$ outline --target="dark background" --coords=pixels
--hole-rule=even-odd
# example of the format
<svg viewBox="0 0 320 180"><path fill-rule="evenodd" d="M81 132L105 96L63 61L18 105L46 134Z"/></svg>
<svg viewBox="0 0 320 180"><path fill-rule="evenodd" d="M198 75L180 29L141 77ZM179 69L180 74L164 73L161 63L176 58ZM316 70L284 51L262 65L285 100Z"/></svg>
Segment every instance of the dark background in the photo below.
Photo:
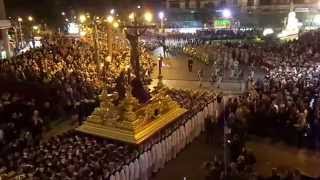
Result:
<svg viewBox="0 0 320 180"><path fill-rule="evenodd" d="M72 16L77 15L82 12L89 12L96 15L103 15L107 13L112 8L123 11L128 11L134 7L138 5L142 5L148 9L152 9L152 7L161 7L163 0L4 0L8 17L14 18L19 16L24 17L31 15L40 23L45 23L51 26L57 25L61 21L64 19L61 16L61 12L64 11L68 16Z"/></svg>

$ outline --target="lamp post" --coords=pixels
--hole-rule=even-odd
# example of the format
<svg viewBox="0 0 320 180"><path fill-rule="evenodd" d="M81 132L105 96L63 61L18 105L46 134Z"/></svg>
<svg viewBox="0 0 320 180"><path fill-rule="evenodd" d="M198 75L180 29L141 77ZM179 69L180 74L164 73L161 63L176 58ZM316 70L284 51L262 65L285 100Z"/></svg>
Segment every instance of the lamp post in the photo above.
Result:
<svg viewBox="0 0 320 180"><path fill-rule="evenodd" d="M159 15L160 23L160 27L161 33L164 33L164 16L165 18L164 12L160 11L162 12L159 12L158 17Z"/></svg>
<svg viewBox="0 0 320 180"><path fill-rule="evenodd" d="M158 88L162 88L164 85L162 80L163 80L162 72L163 58L164 57L160 56L158 62Z"/></svg>
<svg viewBox="0 0 320 180"><path fill-rule="evenodd" d="M30 26L31 27L31 31L30 34L31 38L30 36L32 44L32 48L36 47L35 46L34 33L35 28L34 30L34 26L32 26L32 21L33 23L34 19L32 16L28 16L27 19L29 23L28 30Z"/></svg>
<svg viewBox="0 0 320 180"><path fill-rule="evenodd" d="M8 27L2 28L0 28L0 37L2 37L4 50L6 51L6 57L10 57L11 53L10 55L10 50L8 34L8 29L10 25L8 22ZM6 19L6 14L4 0L0 0L0 20L6 20L7 18ZM1 55L0 57L1 59Z"/></svg>
<svg viewBox="0 0 320 180"><path fill-rule="evenodd" d="M111 61L112 61L113 44L113 35L112 26L118 26L113 23L117 23L113 21L115 20L114 19L113 15L109 15L107 18L108 25L107 26L107 41L108 55ZM111 14L113 12L114 14L114 11L111 10Z"/></svg>
<svg viewBox="0 0 320 180"><path fill-rule="evenodd" d="M162 12L159 12L158 16L160 20L160 33L161 37L160 44L162 46L163 50L163 56L165 59L166 55L166 46L165 37L164 22L165 15L164 12L160 11Z"/></svg>
<svg viewBox="0 0 320 180"><path fill-rule="evenodd" d="M20 38L19 48L22 48L23 44L23 38L22 25L23 19L20 17L18 17L19 34Z"/></svg>

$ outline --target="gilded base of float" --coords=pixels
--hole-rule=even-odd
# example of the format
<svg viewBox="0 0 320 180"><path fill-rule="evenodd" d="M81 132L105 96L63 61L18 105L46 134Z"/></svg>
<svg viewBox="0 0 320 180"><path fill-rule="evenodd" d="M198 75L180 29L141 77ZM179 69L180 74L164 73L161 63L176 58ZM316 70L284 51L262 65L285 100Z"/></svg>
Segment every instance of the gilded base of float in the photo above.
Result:
<svg viewBox="0 0 320 180"><path fill-rule="evenodd" d="M113 97L104 93L100 96L101 104L84 123L84 124L77 128L77 131L101 137L120 141L133 144L140 144L145 141L153 135L161 130L161 129L174 122L188 110L180 107L179 105L163 92L159 92L150 102L142 106L137 101L134 97L130 96L126 98L117 106L111 104Z"/></svg>
<svg viewBox="0 0 320 180"><path fill-rule="evenodd" d="M139 144L143 142L169 124L177 120L178 116L179 117L186 112L186 110L181 108L177 108L169 111L169 112L154 120L142 127L132 131L131 130L114 127L110 126L106 126L90 122L86 122L81 126L76 129L81 132L98 136L105 138L117 140L129 143L135 144Z"/></svg>

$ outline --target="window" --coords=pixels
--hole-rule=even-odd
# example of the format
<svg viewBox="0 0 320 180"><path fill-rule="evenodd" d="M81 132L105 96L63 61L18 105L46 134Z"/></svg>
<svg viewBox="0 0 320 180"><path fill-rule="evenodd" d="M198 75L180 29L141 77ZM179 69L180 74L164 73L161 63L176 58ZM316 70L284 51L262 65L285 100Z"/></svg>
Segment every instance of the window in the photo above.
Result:
<svg viewBox="0 0 320 180"><path fill-rule="evenodd" d="M248 7L253 6L254 6L254 0L248 0L247 2L247 6L250 6Z"/></svg>
<svg viewBox="0 0 320 180"><path fill-rule="evenodd" d="M169 7L172 8L180 8L180 4L178 0L173 0L175 1L169 1Z"/></svg>
<svg viewBox="0 0 320 180"><path fill-rule="evenodd" d="M185 0L185 8L188 9L190 8L190 0Z"/></svg>

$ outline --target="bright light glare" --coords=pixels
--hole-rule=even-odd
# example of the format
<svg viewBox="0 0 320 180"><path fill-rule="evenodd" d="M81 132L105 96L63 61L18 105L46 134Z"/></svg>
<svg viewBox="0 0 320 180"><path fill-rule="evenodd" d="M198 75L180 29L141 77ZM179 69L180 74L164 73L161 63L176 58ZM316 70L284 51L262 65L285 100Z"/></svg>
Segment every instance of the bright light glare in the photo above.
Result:
<svg viewBox="0 0 320 180"><path fill-rule="evenodd" d="M133 21L135 17L135 14L133 12L129 14L129 19Z"/></svg>
<svg viewBox="0 0 320 180"><path fill-rule="evenodd" d="M69 23L68 28L68 33L73 34L78 34L80 31L79 25L75 23Z"/></svg>
<svg viewBox="0 0 320 180"><path fill-rule="evenodd" d="M114 19L114 17L110 15L108 16L107 17L107 22L112 23Z"/></svg>
<svg viewBox="0 0 320 180"><path fill-rule="evenodd" d="M64 16L67 14L65 12L61 12L61 15Z"/></svg>
<svg viewBox="0 0 320 180"><path fill-rule="evenodd" d="M163 20L164 18L164 12L160 11L162 12L159 12L158 17L159 15L159 19Z"/></svg>
<svg viewBox="0 0 320 180"><path fill-rule="evenodd" d="M230 10L228 9L224 9L222 12L222 16L225 18L231 18L232 16L232 14Z"/></svg>
<svg viewBox="0 0 320 180"><path fill-rule="evenodd" d="M28 16L28 21L33 21L33 17L32 16Z"/></svg>
<svg viewBox="0 0 320 180"><path fill-rule="evenodd" d="M22 22L23 20L20 16L18 19L19 22Z"/></svg>
<svg viewBox="0 0 320 180"><path fill-rule="evenodd" d="M80 31L80 36L82 37L86 35L86 32L84 31Z"/></svg>
<svg viewBox="0 0 320 180"><path fill-rule="evenodd" d="M118 22L114 22L113 25L114 28L118 28L119 27L119 23Z"/></svg>
<svg viewBox="0 0 320 180"><path fill-rule="evenodd" d="M32 26L33 30L38 30L40 28L37 26L33 26L33 28Z"/></svg>
<svg viewBox="0 0 320 180"><path fill-rule="evenodd" d="M84 23L86 20L86 16L84 15L80 15L79 18L80 23Z"/></svg>
<svg viewBox="0 0 320 180"><path fill-rule="evenodd" d="M153 17L152 13L148 12L147 11L144 15L144 19L148 22L151 22L153 18Z"/></svg>
<svg viewBox="0 0 320 180"><path fill-rule="evenodd" d="M266 28L265 30L264 28L263 35L264 36L265 36L273 34L274 32L272 28Z"/></svg>
<svg viewBox="0 0 320 180"><path fill-rule="evenodd" d="M110 11L111 12L109 13L113 15L115 13L115 9L111 9Z"/></svg>

